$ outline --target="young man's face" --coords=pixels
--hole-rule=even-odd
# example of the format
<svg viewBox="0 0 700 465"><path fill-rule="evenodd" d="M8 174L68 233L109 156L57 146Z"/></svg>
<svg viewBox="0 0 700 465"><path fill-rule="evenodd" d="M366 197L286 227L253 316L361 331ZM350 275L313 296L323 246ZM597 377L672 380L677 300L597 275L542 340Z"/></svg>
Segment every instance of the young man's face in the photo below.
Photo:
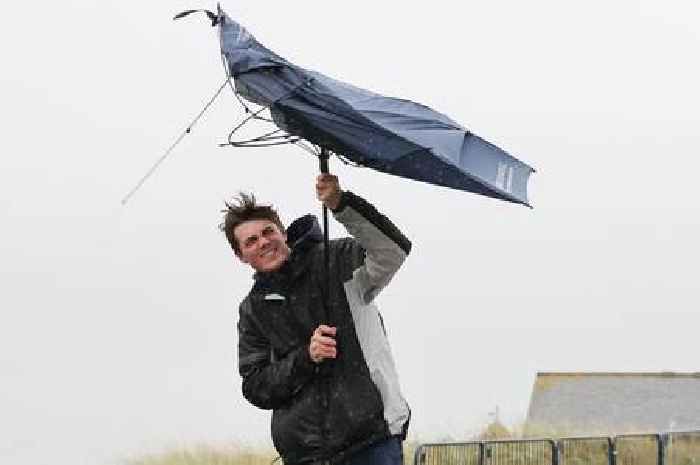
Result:
<svg viewBox="0 0 700 465"><path fill-rule="evenodd" d="M240 224L234 230L234 234L240 249L238 256L243 262L248 264L257 271L265 272L274 271L280 268L289 256L290 250L286 243L287 235L282 232L276 224L271 221L264 220L251 220Z"/></svg>

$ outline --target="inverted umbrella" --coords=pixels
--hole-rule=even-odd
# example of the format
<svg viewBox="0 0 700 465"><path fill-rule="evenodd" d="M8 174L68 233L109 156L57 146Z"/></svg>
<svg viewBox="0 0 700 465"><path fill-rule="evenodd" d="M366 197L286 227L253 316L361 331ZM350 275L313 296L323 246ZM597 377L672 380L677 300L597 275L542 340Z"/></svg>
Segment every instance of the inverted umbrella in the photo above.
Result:
<svg viewBox="0 0 700 465"><path fill-rule="evenodd" d="M359 165L387 173L529 206L527 195L527 183L533 168L469 131L448 117L424 105L407 100L383 96L336 80L319 73L296 66L263 46L243 27L232 19L218 6L218 14L205 10L189 10L176 15L177 19L198 11L206 12L213 25L219 27L220 44L228 78L233 78L237 95L268 109L276 126L288 134L280 136L277 130L246 142L236 142L231 138L240 125L236 127L229 138L229 144L236 146L261 146L294 141L289 135L303 139L321 147L325 157L330 151L346 158Z"/></svg>
<svg viewBox="0 0 700 465"><path fill-rule="evenodd" d="M470 192L529 206L527 195L527 181L534 169L494 145L475 135L448 117L425 106L411 101L383 96L333 79L290 63L262 45L243 27L234 21L219 8L216 16L209 12L213 24L219 27L221 50L229 74L234 80L237 93L247 100L268 108L276 125L285 131L345 157L359 165L403 177Z"/></svg>
<svg viewBox="0 0 700 465"><path fill-rule="evenodd" d="M246 118L245 122L258 117L260 110L268 109L274 123L279 129L247 141L235 141L232 136L243 124L236 126L229 137L229 144L235 146L261 146L305 140L321 147L322 172L326 169L325 161L330 151L359 165L387 173L529 206L527 195L527 183L533 168L466 129L448 117L421 104L407 100L383 96L336 80L319 73L296 66L263 46L243 27L233 20L218 6L217 14L207 10L189 10L176 15L177 19L198 11L206 12L213 26L218 26L221 50L228 78L217 94L233 79L236 95L263 107ZM176 142L123 201L127 200L204 113L204 109Z"/></svg>

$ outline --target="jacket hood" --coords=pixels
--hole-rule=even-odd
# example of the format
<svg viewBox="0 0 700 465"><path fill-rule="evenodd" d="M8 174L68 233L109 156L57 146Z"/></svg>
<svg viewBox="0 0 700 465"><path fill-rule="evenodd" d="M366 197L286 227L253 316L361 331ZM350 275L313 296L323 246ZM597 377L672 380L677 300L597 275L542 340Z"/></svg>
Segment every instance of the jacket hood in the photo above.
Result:
<svg viewBox="0 0 700 465"><path fill-rule="evenodd" d="M287 229L287 245L293 250L299 247L308 246L323 241L323 235L317 219L314 215L308 214L301 217L292 222Z"/></svg>

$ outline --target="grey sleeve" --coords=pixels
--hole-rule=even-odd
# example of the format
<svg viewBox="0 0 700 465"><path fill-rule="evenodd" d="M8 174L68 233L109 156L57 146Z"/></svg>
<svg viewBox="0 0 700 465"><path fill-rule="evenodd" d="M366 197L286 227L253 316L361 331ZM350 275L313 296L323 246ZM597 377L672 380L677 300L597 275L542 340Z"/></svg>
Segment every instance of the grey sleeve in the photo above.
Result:
<svg viewBox="0 0 700 465"><path fill-rule="evenodd" d="M364 260L358 263L352 274L352 283L347 283L365 304L370 303L390 281L403 263L411 249L411 243L389 219L377 211L375 207L365 200L350 192L344 191L338 208L333 212L335 217L357 241L361 245L365 252Z"/></svg>

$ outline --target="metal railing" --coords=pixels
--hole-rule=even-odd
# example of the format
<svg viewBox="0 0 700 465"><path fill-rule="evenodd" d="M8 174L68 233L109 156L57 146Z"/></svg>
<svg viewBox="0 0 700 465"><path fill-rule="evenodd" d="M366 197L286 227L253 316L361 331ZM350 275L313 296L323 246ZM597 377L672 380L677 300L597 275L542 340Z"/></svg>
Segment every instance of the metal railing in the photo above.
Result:
<svg viewBox="0 0 700 465"><path fill-rule="evenodd" d="M700 465L700 431L687 431L650 434L626 434L614 436L531 439L462 442L422 444L418 446L414 455L414 465Z"/></svg>
<svg viewBox="0 0 700 465"><path fill-rule="evenodd" d="M614 465L614 442L612 438L604 437L576 437L574 438L563 438L558 440L559 458L559 465Z"/></svg>

